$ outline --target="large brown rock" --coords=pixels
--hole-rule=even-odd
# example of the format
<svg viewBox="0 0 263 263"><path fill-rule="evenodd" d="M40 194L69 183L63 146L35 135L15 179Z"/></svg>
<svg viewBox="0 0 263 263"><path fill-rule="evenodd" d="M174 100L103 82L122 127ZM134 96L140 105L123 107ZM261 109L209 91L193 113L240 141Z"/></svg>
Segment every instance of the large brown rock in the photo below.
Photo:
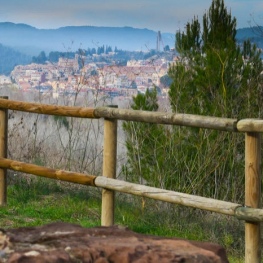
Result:
<svg viewBox="0 0 263 263"><path fill-rule="evenodd" d="M0 232L0 262L17 263L44 263L85 262L108 263L118 262L122 263L131 262L149 262L153 263L168 262L179 262L183 263L195 262L210 263L228 262L225 251L222 247L216 244L190 241L173 238L164 238L134 233L127 228L115 226L111 227L106 227L84 228L78 225L63 223L53 223L48 225L37 227L12 229Z"/></svg>

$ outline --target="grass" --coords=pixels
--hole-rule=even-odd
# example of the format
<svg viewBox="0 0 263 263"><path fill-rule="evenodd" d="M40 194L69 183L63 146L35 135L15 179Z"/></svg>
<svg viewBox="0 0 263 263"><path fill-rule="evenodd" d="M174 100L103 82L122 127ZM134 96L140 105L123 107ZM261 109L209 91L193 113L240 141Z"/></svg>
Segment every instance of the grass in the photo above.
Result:
<svg viewBox="0 0 263 263"><path fill-rule="evenodd" d="M75 190L71 190L58 184L54 181L39 179L32 181L22 179L8 187L8 205L0 209L0 223L3 228L11 228L23 226L32 226L41 225L56 221L61 221L80 224L84 226L92 226L99 225L100 221L100 203L99 199L91 198L84 189L74 194Z"/></svg>
<svg viewBox="0 0 263 263"><path fill-rule="evenodd" d="M127 226L134 231L141 233L149 234L168 237L176 237L194 240L214 242L223 245L227 250L231 262L236 263L244 262L243 258L244 252L244 227L242 222L215 214L202 212L198 210L181 207L155 201L121 194L116 194L115 224ZM31 177L17 177L10 182L8 188L8 204L0 209L0 224L1 228L14 228L28 226L34 226L46 224L51 222L60 221L79 224L85 227L100 226L101 193L99 189L88 187L84 187L52 180L39 178L35 179Z"/></svg>

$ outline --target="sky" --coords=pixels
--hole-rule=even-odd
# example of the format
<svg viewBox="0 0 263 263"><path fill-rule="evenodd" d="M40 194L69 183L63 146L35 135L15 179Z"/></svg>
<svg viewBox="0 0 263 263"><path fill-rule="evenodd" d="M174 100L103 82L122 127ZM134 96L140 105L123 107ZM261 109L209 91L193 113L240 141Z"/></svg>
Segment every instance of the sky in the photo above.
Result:
<svg viewBox="0 0 263 263"><path fill-rule="evenodd" d="M37 28L46 29L58 28L65 26L106 26L119 27L128 26L138 28L147 28L156 31L160 30L163 33L174 33L179 29L183 29L186 23L196 16L202 19L203 14L208 10L211 4L212 0L0 0L0 22L5 22L24 23ZM225 5L237 19L237 28L248 27L255 24L263 25L263 0L225 0Z"/></svg>

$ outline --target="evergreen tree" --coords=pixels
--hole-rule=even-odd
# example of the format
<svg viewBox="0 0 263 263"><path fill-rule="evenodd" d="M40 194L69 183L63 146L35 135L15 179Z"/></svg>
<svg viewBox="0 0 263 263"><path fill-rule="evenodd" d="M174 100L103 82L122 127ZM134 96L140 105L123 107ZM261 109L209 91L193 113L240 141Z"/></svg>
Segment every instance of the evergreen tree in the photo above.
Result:
<svg viewBox="0 0 263 263"><path fill-rule="evenodd" d="M155 124L134 122L123 122L123 128L126 135L127 163L122 167L127 180L141 183L145 183L152 186L165 188L170 186L167 179L166 181L165 175L167 158L165 150L167 149L165 141L167 140L166 135L167 132L164 126ZM158 109L157 94L157 90L155 89L151 91L147 90L145 94L139 94L133 98L133 102L131 106L132 110L157 111Z"/></svg>
<svg viewBox="0 0 263 263"><path fill-rule="evenodd" d="M181 60L174 66L170 68L169 76L174 79L169 93L171 105L174 111L239 118L242 116L251 117L259 117L258 112L249 110L251 105L245 97L250 96L261 88L260 72L263 70L259 51L249 41L245 41L243 49L238 46L235 39L236 33L236 19L231 17L231 13L227 11L223 0L213 0L210 9L203 15L203 31L201 31L201 26L199 21L196 17L186 25L185 32L180 32L176 34L176 48L180 55ZM261 107L258 104L256 108Z"/></svg>
<svg viewBox="0 0 263 263"><path fill-rule="evenodd" d="M106 50L105 53L107 54L111 52L112 52L112 47L110 46L106 46Z"/></svg>
<svg viewBox="0 0 263 263"><path fill-rule="evenodd" d="M223 0L213 0L210 9L204 14L202 27L197 17L187 24L184 31L176 34L176 48L179 54L180 60L168 70L172 82L169 93L170 102L173 112L236 118L262 117L262 82L261 73L263 69L259 50L249 40L245 41L243 46L239 46L236 41L236 20L226 8ZM174 127L132 122L125 122L123 126L126 136L127 157L128 161L123 170L130 179L149 184L153 186L209 197L237 202L243 202L244 169L244 139L243 134L222 132L204 129L173 126ZM157 93L151 93L147 91L146 95L140 94L133 99L132 108L136 110L147 110L154 111L158 110Z"/></svg>
<svg viewBox="0 0 263 263"><path fill-rule="evenodd" d="M243 48L238 46L236 40L236 20L226 8L223 0L213 0L210 8L203 16L202 26L196 17L186 25L185 31L176 33L176 48L181 59L169 71L169 75L173 81L170 87L169 96L173 112L237 118L262 117L262 81L260 73L263 69L259 51L249 40L244 42ZM178 158L184 160L185 168L181 168L177 175L178 178L188 178L184 181L185 187L196 194L214 197L221 199L241 200L243 195L242 187L244 178L243 157L244 139L242 134L226 133L198 129L182 128L174 128L174 132L181 142L181 146L177 146L176 151L183 150Z"/></svg>
<svg viewBox="0 0 263 263"><path fill-rule="evenodd" d="M40 64L44 64L47 60L47 59L46 55L44 51L41 51L39 55L36 57L35 56L32 58L32 62L35 63Z"/></svg>
<svg viewBox="0 0 263 263"><path fill-rule="evenodd" d="M51 62L58 62L59 59L61 55L61 53L57 51L51 51L49 54L48 60Z"/></svg>

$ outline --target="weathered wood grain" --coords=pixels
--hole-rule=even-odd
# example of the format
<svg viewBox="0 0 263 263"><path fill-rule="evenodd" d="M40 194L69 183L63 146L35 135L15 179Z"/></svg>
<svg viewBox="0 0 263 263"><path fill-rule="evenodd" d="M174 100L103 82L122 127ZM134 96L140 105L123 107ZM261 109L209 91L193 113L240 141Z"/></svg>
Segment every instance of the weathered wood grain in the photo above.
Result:
<svg viewBox="0 0 263 263"><path fill-rule="evenodd" d="M39 103L25 102L9 100L0 99L0 108L27 112L42 114L53 115L84 118L96 118L94 115L94 110L93 108L65 106L57 105L41 104Z"/></svg>
<svg viewBox="0 0 263 263"><path fill-rule="evenodd" d="M261 133L249 132L245 134L245 205L249 207L256 208L260 208L261 192ZM261 240L261 229L260 222L256 222L246 221L245 226L245 263L257 263L261 262L261 250L260 246Z"/></svg>
<svg viewBox="0 0 263 263"><path fill-rule="evenodd" d="M109 178L116 178L117 154L117 120L107 119L107 117L104 121L104 129L103 164L103 175ZM114 225L115 198L115 194L114 191L107 189L102 189L102 196L101 219L101 226L110 226Z"/></svg>
<svg viewBox="0 0 263 263"><path fill-rule="evenodd" d="M263 120L255 119L242 119L237 122L237 130L241 132L263 132Z"/></svg>
<svg viewBox="0 0 263 263"><path fill-rule="evenodd" d="M0 167L13 170L35 175L53 179L65 181L80 184L92 186L94 186L94 179L97 177L93 175L81 174L83 173L71 172L62 170L58 170L44 167L36 165L25 163L4 158L0 158Z"/></svg>
<svg viewBox="0 0 263 263"><path fill-rule="evenodd" d="M8 110L6 109L1 109L0 107L0 157L5 158L7 157L7 149L8 131ZM7 202L7 174L6 169L0 168L0 205L5 205ZM9 97L4 96L0 98L1 99L7 101Z"/></svg>
<svg viewBox="0 0 263 263"><path fill-rule="evenodd" d="M116 119L120 120L133 121L153 123L163 124L167 124L185 126L205 128L226 131L236 131L236 124L237 120L235 119L224 118L204 116L199 115L183 114L179 114L163 112L155 112L135 110L125 109L119 109L104 107L99 107L94 110L94 115L99 118L103 117L104 118Z"/></svg>

